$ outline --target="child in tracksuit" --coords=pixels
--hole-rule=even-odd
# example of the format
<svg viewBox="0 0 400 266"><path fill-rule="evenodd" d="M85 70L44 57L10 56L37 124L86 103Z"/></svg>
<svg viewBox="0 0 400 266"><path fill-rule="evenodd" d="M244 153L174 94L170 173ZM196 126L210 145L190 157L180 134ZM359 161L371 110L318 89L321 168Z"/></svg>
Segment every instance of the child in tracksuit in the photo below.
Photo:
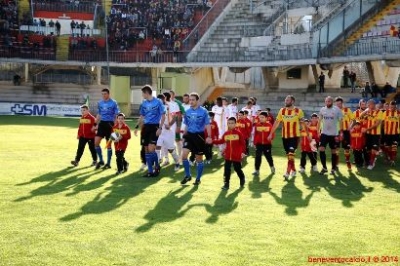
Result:
<svg viewBox="0 0 400 266"><path fill-rule="evenodd" d="M241 132L245 139L245 143L246 147L245 154L248 155L249 155L249 140L251 136L252 128L252 122L248 119L246 114L244 113L248 111L239 111L238 114L238 119L236 124L236 128Z"/></svg>
<svg viewBox="0 0 400 266"><path fill-rule="evenodd" d="M116 141L115 139L114 142L116 157L117 170L116 175L118 175L127 171L129 166L129 163L125 160L124 155L128 144L128 140L131 138L131 133L130 129L126 123L125 122L125 116L122 112L117 115L117 123L113 128L113 132L119 133L119 137Z"/></svg>
<svg viewBox="0 0 400 266"><path fill-rule="evenodd" d="M221 138L217 140L213 140L213 144L226 144L224 155L225 160L224 169L224 184L222 188L224 190L229 189L230 184L231 168L232 164L240 180L240 187L243 188L245 183L245 176L242 170L242 166L241 161L244 156L245 148L245 140L242 134L236 127L236 118L230 117L227 122L227 127L228 129Z"/></svg>
<svg viewBox="0 0 400 266"><path fill-rule="evenodd" d="M77 139L79 140L75 160L71 161L72 166L78 166L80 160L83 154L86 144L88 144L89 148L93 161L92 166L96 166L97 156L94 144L95 133L92 129L95 125L95 118L89 111L89 107L86 105L82 105L81 108L82 115L80 119L80 122L78 130Z"/></svg>
<svg viewBox="0 0 400 266"><path fill-rule="evenodd" d="M317 147L313 145L313 143L317 143L318 137L318 132L315 128L310 127L311 123L308 119L305 119L305 124L307 128L302 128L300 133L301 139L300 137L301 145L301 153L300 168L299 172L304 174L305 170L306 162L307 155L310 160L311 166L311 170L315 172L318 172L317 163Z"/></svg>
<svg viewBox="0 0 400 266"><path fill-rule="evenodd" d="M362 131L362 127L360 122L356 121L353 127L350 131L350 148L352 149L355 162L357 167L360 168L362 167L364 162L363 157L363 151L365 147L365 140L364 135Z"/></svg>
<svg viewBox="0 0 400 266"><path fill-rule="evenodd" d="M268 137L272 129L273 125L267 121L267 116L269 115L264 111L259 114L258 119L260 121L254 124L254 144L256 148L255 163L255 170L252 175L259 175L260 168L263 154L267 160L271 170L271 173L274 174L275 170L274 164L272 156L272 140L268 140Z"/></svg>
<svg viewBox="0 0 400 266"><path fill-rule="evenodd" d="M210 111L209 113L211 130L211 139L214 140L218 139L219 135L219 130L218 125L214 119L215 115L215 113ZM207 144L206 142L205 147L205 152L204 154L206 159L205 164L210 164L213 156L212 151L213 145L211 144ZM208 137L207 130L205 130L205 139ZM193 160L194 162L194 157Z"/></svg>

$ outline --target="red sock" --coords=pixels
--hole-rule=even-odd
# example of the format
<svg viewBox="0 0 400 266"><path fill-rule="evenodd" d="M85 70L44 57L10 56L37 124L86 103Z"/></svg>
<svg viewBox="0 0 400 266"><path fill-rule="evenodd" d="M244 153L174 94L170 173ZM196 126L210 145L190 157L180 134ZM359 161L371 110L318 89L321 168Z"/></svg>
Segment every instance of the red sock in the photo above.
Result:
<svg viewBox="0 0 400 266"><path fill-rule="evenodd" d="M348 162L350 162L350 150L345 150L344 152L346 164Z"/></svg>
<svg viewBox="0 0 400 266"><path fill-rule="evenodd" d="M390 159L391 161L395 161L397 153L397 146L393 145L390 152Z"/></svg>
<svg viewBox="0 0 400 266"><path fill-rule="evenodd" d="M371 152L370 157L370 165L373 165L375 161L376 156L376 152Z"/></svg>
<svg viewBox="0 0 400 266"><path fill-rule="evenodd" d="M286 173L289 174L290 174L291 170L291 164L290 160L288 160L287 165L287 169Z"/></svg>

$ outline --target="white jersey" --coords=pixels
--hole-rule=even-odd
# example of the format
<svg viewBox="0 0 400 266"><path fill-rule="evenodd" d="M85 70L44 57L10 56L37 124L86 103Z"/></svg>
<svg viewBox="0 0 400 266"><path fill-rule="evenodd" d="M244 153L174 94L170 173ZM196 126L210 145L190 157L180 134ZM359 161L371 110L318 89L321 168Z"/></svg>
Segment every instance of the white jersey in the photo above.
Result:
<svg viewBox="0 0 400 266"><path fill-rule="evenodd" d="M328 108L325 106L326 107L322 107L319 113L320 121L322 122L321 133L322 134L330 136L338 136L339 132L341 119L343 118L343 114L341 110L337 107L335 106L330 107L332 108Z"/></svg>
<svg viewBox="0 0 400 266"><path fill-rule="evenodd" d="M255 104L256 105L253 105L251 109L252 109L252 115L253 117L257 116L257 111L261 110L261 107L259 105Z"/></svg>
<svg viewBox="0 0 400 266"><path fill-rule="evenodd" d="M227 128L227 121L226 117L227 113L226 107L222 106L214 105L211 111L214 112L215 115L214 120L217 124L219 129L219 137L223 137L222 136L225 132Z"/></svg>
<svg viewBox="0 0 400 266"><path fill-rule="evenodd" d="M240 110L243 111L248 111L248 116L247 116L252 122L253 120L253 109L251 108L247 108L247 106L244 107Z"/></svg>
<svg viewBox="0 0 400 266"><path fill-rule="evenodd" d="M169 125L172 120L173 120L175 116L179 115L180 111L178 104L175 102L166 102L165 107L166 112L165 115L164 127L162 128L165 130L169 130L165 128L165 125ZM168 129L174 131L175 133L176 127L176 123L175 123Z"/></svg>
<svg viewBox="0 0 400 266"><path fill-rule="evenodd" d="M227 117L230 118L228 117L233 117L237 118L237 116L238 110L237 105L229 104L227 107Z"/></svg>
<svg viewBox="0 0 400 266"><path fill-rule="evenodd" d="M190 108L190 104L188 104L182 103L182 105L184 108L185 112Z"/></svg>

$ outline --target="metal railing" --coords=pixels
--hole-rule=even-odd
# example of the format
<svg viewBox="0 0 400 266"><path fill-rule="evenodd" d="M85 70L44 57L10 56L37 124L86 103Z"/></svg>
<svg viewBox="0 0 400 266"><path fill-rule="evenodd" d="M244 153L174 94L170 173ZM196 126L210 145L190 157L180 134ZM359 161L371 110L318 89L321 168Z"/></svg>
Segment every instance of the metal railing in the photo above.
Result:
<svg viewBox="0 0 400 266"><path fill-rule="evenodd" d="M132 62L151 63L183 63L187 61L186 58L190 51L181 51L177 52L167 51L157 54L154 54L150 51L109 51L109 61L111 62L128 63ZM105 50L77 50L75 51L70 51L68 59L70 60L88 62L107 62L107 55Z"/></svg>
<svg viewBox="0 0 400 266"><path fill-rule="evenodd" d="M41 73L43 74L38 74L33 76L33 82L36 83L68 83L85 85L89 85L93 83L93 77L90 76L85 74L66 74L46 73Z"/></svg>
<svg viewBox="0 0 400 266"><path fill-rule="evenodd" d="M348 48L341 56L354 56L391 55L399 55L400 59L399 49L400 45L400 39L394 37L389 38L382 38L382 40L377 39L373 39L369 42L359 42L355 43ZM320 55L321 58L339 56L335 52L335 47L329 46L328 49L323 49Z"/></svg>
<svg viewBox="0 0 400 266"><path fill-rule="evenodd" d="M14 58L33 59L48 60L53 61L51 60L56 60L56 54L54 49L52 48L44 48L22 47L1 47L0 45L0 58Z"/></svg>
<svg viewBox="0 0 400 266"><path fill-rule="evenodd" d="M323 53L318 56L321 57L325 53L324 50L328 50L332 51L332 50L336 49L341 42L345 42L347 37L349 36L365 23L369 19L373 17L379 13L386 6L390 0L376 1L374 4L368 5L363 9L363 1L359 0L359 5L356 5L357 9L359 7L358 17L353 17L347 21L343 20L340 24L342 25L342 29L339 28L337 32L337 36L327 36L328 42L325 43L327 47L323 47L323 42L319 41L319 53ZM345 16L345 9L342 15ZM329 22L328 25L328 34L329 32Z"/></svg>
<svg viewBox="0 0 400 266"><path fill-rule="evenodd" d="M190 63L215 63L238 62L258 62L316 59L327 59L336 57L334 46L322 51L318 57L311 52L318 47L310 44L284 46L283 45L271 46L264 48L252 49L240 47L216 52L211 50L207 51L194 51L191 58ZM400 39L393 37L391 38L374 39L369 42L359 42L352 45L344 52L340 56L344 57L351 56L354 61L358 56L364 60L368 60L368 55L375 60L387 57L400 59L400 53L397 51L400 46ZM148 51L111 51L109 55L110 62L123 63L152 63L156 64L165 63L189 63L187 56L190 51L172 52L163 52L154 56ZM52 61L56 60L56 54L54 50L50 49L18 48L0 47L0 58L9 58L38 59ZM107 62L106 50L76 50L69 53L69 60L84 62Z"/></svg>
<svg viewBox="0 0 400 266"><path fill-rule="evenodd" d="M64 12L69 12L86 13L90 13L90 14L94 13L96 5L97 5L96 2L90 1L77 1L69 3L61 2L49 2L41 1L39 2L33 2L33 7L32 5L33 10L38 11L43 11Z"/></svg>
<svg viewBox="0 0 400 266"><path fill-rule="evenodd" d="M217 0L214 4L207 12L200 21L190 33L182 42L185 50L191 50L203 36L207 31L213 23L222 12L228 4L229 4L230 0Z"/></svg>

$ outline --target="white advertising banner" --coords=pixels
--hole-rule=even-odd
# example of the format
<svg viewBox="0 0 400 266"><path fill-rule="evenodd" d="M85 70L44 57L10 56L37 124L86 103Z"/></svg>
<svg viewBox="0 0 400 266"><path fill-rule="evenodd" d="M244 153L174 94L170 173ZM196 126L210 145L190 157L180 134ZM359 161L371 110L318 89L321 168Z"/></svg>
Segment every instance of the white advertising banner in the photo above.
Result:
<svg viewBox="0 0 400 266"><path fill-rule="evenodd" d="M80 105L74 105L52 104L32 103L10 102L0 102L0 115L15 115L38 116L81 116Z"/></svg>

